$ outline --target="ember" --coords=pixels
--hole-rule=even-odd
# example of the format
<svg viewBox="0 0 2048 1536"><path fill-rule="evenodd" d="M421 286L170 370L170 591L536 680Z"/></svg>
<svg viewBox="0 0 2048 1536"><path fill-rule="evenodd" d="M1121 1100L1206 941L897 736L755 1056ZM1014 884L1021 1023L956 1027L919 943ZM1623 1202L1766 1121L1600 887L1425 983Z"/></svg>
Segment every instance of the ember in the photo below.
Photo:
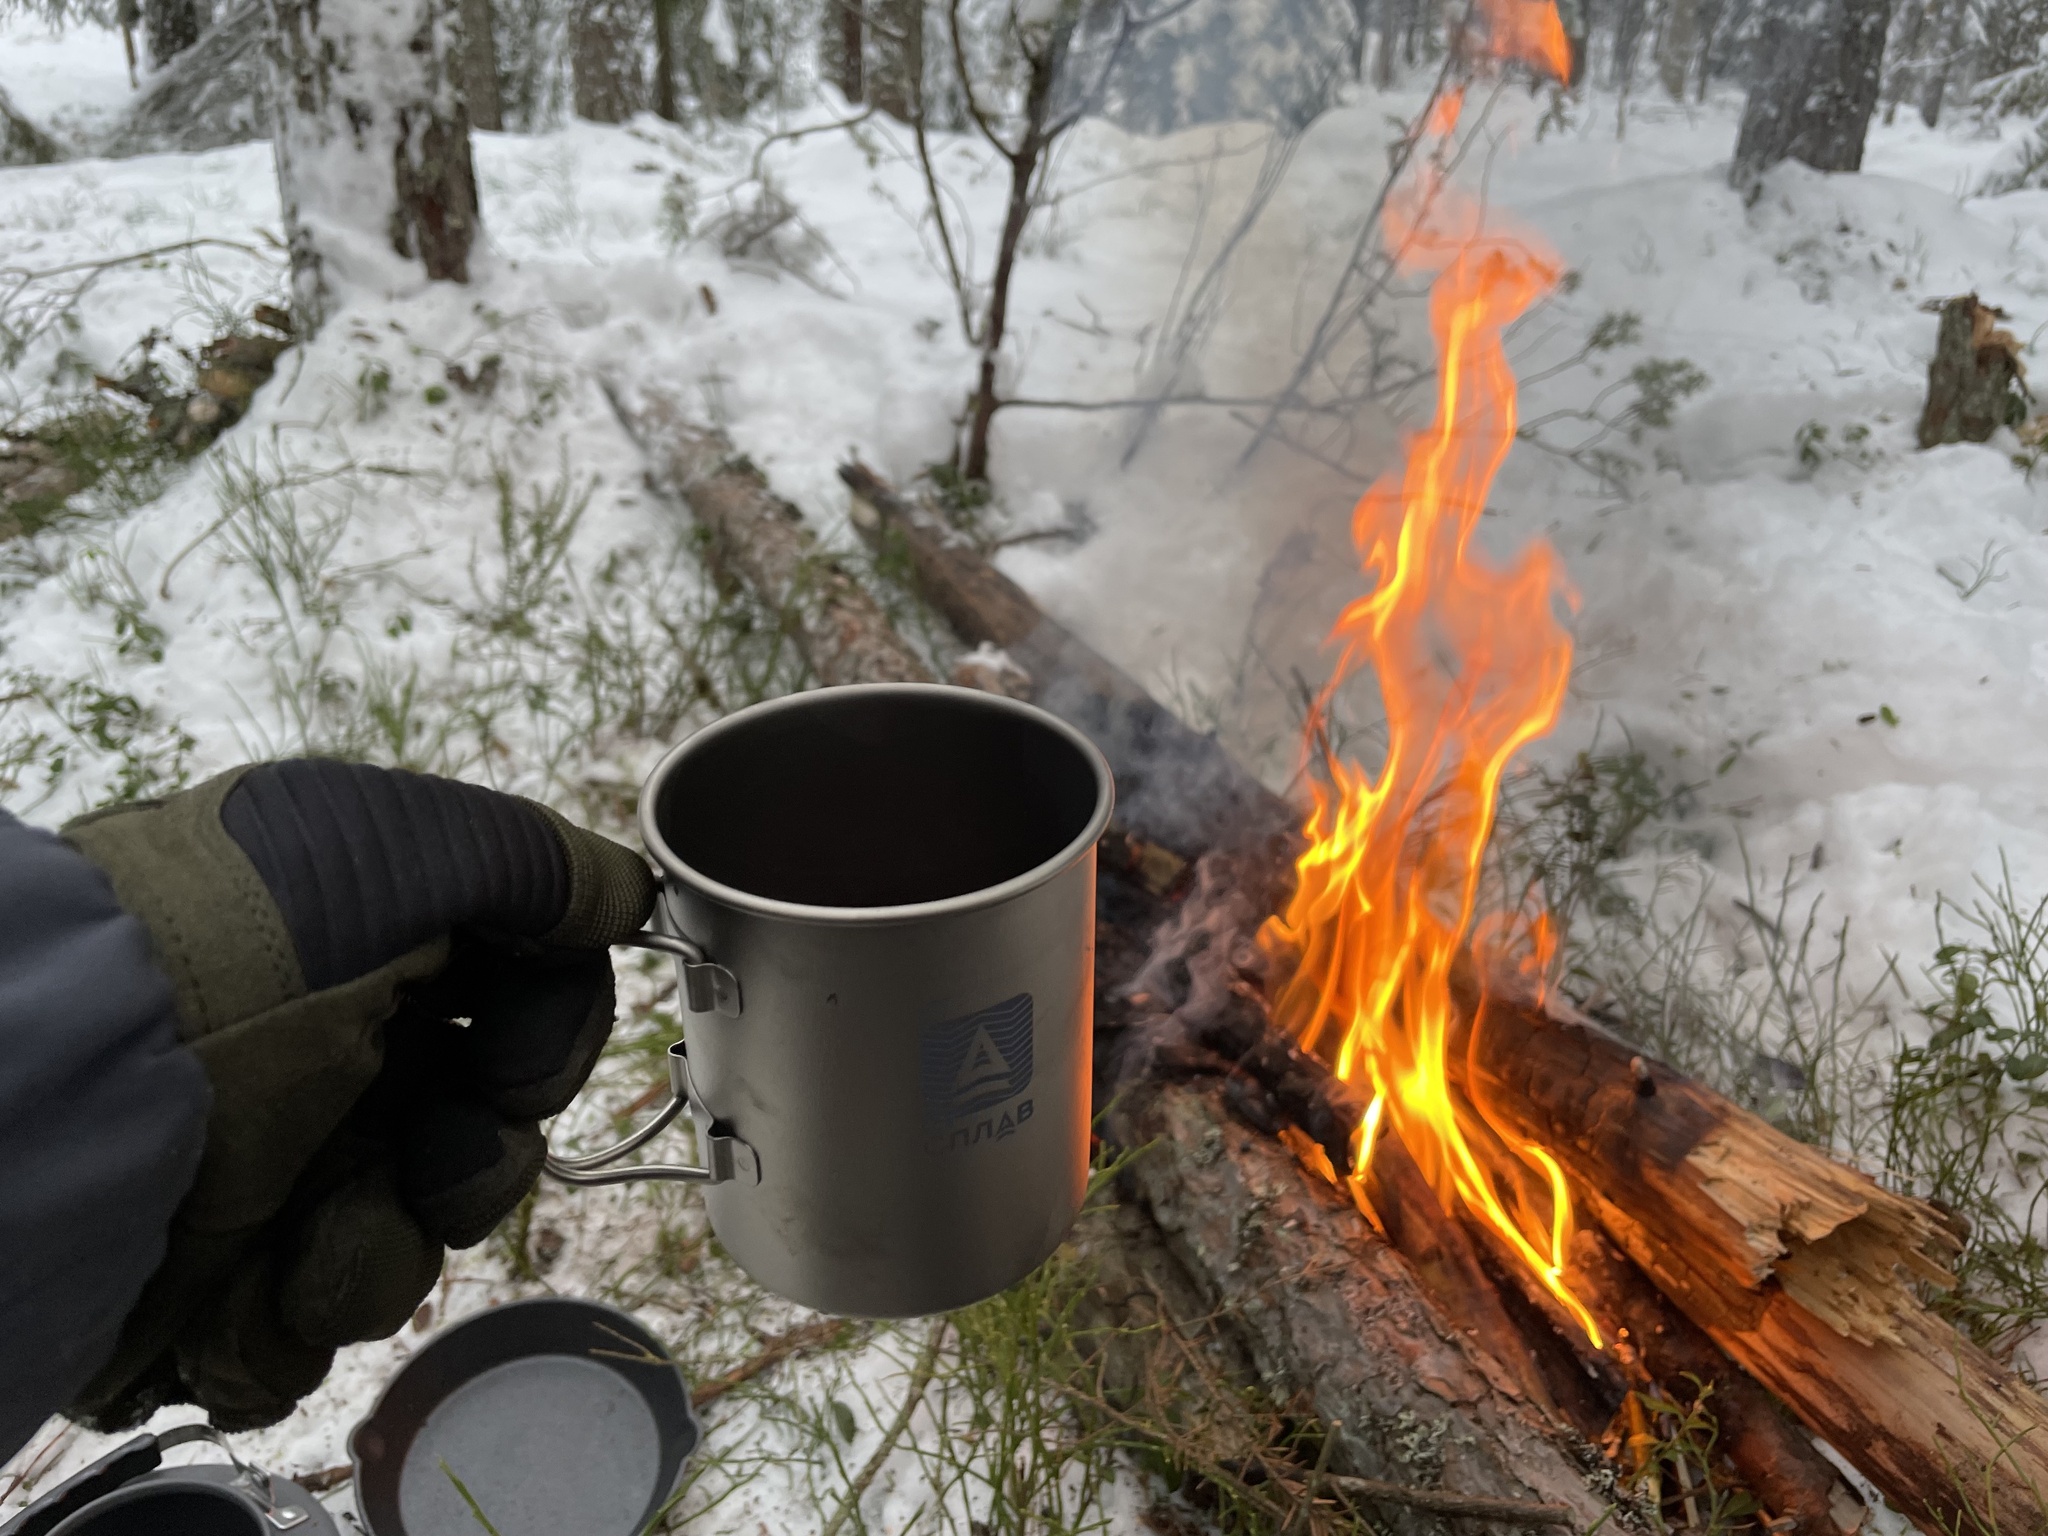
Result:
<svg viewBox="0 0 2048 1536"><path fill-rule="evenodd" d="M1350 1187L1363 1206L1375 1143L1388 1128L1399 1136L1448 1208L1461 1205L1501 1235L1598 1344L1599 1327L1561 1279L1573 1223L1564 1173L1544 1147L1498 1133L1450 1081L1446 1063L1456 1018L1450 987L1452 964L1473 942L1480 873L1502 772L1516 751L1555 723L1570 672L1571 642L1556 613L1571 594L1555 552L1540 540L1500 567L1473 544L1489 488L1516 435L1516 383L1503 348L1502 331L1557 282L1558 261L1530 236L1487 226L1477 206L1443 184L1440 153L1457 127L1461 97L1450 93L1429 114L1420 172L1388 206L1387 234L1403 270L1437 272L1430 300L1441 382L1435 421L1411 441L1404 470L1377 483L1356 505L1352 534L1373 590L1347 607L1332 633L1339 657L1309 719L1308 742L1323 764L1291 904L1261 935L1269 950L1295 965L1274 1004L1277 1019L1371 1099L1356 1136ZM1365 668L1376 676L1388 723L1387 753L1376 776L1327 749L1326 712L1338 688ZM1498 0L1485 7L1489 51L1564 76L1570 54L1553 4Z"/></svg>

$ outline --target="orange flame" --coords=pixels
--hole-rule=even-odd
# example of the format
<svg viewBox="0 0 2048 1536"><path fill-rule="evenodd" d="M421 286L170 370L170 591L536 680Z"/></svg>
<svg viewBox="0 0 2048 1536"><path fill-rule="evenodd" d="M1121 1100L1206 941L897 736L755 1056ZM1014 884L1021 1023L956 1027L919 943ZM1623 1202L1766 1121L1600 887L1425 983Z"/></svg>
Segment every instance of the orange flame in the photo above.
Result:
<svg viewBox="0 0 2048 1536"><path fill-rule="evenodd" d="M1474 534L1494 477L1515 438L1516 390L1502 331L1557 282L1558 261L1531 238L1487 228L1478 208L1441 185L1435 156L1422 155L1420 175L1387 205L1388 237L1404 268L1436 271L1430 313L1440 361L1440 400L1433 424L1411 440L1403 472L1376 483L1356 505L1352 533L1372 589L1345 609L1332 632L1339 659L1310 717L1309 744L1319 743L1333 693L1362 668L1375 673L1388 723L1388 750L1377 776L1324 750L1328 785L1317 783L1294 898L1262 938L1298 963L1276 1000L1276 1016L1345 1080L1370 1090L1370 1105L1355 1136L1351 1185L1363 1206L1363 1180L1380 1137L1395 1132L1449 1209L1459 1205L1496 1231L1599 1345L1599 1328L1562 1279L1572 1228L1571 1194L1556 1160L1541 1146L1506 1141L1452 1085L1445 1065L1456 1019L1449 981L1454 959L1476 939L1489 950L1502 942L1496 922L1474 935L1481 869L1502 773L1517 749L1555 724L1568 680L1572 644L1555 611L1570 595L1556 552L1539 540L1502 566L1477 547ZM1570 53L1551 0L1493 0L1484 8L1490 50L1565 75ZM1455 131L1460 102L1454 94L1438 101L1423 132L1440 139ZM1550 940L1541 921L1531 938L1540 953Z"/></svg>

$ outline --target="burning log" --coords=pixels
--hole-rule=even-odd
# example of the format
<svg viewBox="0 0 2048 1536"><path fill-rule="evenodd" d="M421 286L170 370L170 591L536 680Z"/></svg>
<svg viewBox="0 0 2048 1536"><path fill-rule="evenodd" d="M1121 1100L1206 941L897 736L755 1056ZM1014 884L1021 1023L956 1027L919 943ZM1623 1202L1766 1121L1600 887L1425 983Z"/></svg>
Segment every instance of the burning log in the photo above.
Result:
<svg viewBox="0 0 2048 1536"><path fill-rule="evenodd" d="M1218 1082L1189 1083L1161 1073L1118 1102L1118 1137L1127 1144L1158 1140L1128 1171L1146 1244L1166 1246L1145 1261L1178 1266L1179 1326L1201 1328L1220 1309L1244 1353L1247 1373L1238 1383L1284 1400L1302 1393L1335 1434L1321 1486L1374 1512L1381 1528L1408 1536L1439 1532L1446 1517L1502 1536L1540 1524L1594 1525L1609 1513L1595 1450L1547 1413L1543 1398L1418 1284L1414 1274L1334 1188L1305 1179L1289 1150L1230 1117ZM1038 701L1071 709L1132 780L1150 772L1162 815L1186 792L1203 815L1179 807L1188 836L1226 824L1277 872L1276 830L1293 820L1284 803L1241 774L1212 740L1191 732L1069 634L1042 620L1011 653L1076 669L1039 672ZM665 405L620 411L656 466L655 481L685 494L733 576L776 600L787 590L790 514L751 466L732 467L730 444ZM1159 824L1127 825L1104 846L1097 955L1099 1037L1113 1058L1133 1011L1119 995L1139 970L1184 862L1151 840ZM836 658L833 681L887 680L899 675L901 646L867 642L893 633L865 595L838 593L831 605L787 604L794 635L810 654ZM1028 599L972 556L953 571L988 571L984 591L1014 594L1020 613L1035 612ZM994 638L970 627L963 639Z"/></svg>
<svg viewBox="0 0 2048 1536"><path fill-rule="evenodd" d="M1402 1259L1363 1223L1347 1198L1322 1181L1305 1179L1287 1148L1231 1116L1221 1088L1151 1080L1130 1089L1115 1111L1120 1142L1155 1149L1133 1160L1129 1182L1179 1258L1245 1343L1267 1388L1283 1400L1300 1392L1325 1424L1342 1425L1335 1469L1342 1475L1564 1507L1570 1525L1582 1530L1601 1520L1609 1505L1588 1483L1598 1458L1527 1398L1491 1354L1445 1322ZM1359 1493L1386 1530L1433 1530L1432 1512ZM1501 1524L1499 1512L1468 1516L1489 1526Z"/></svg>
<svg viewBox="0 0 2048 1536"><path fill-rule="evenodd" d="M1951 1531L1961 1519L2034 1534L2048 1528L2048 1403L1925 1309L1912 1283L1939 1283L1952 1238L1931 1209L1893 1195L1584 1022L1493 999L1476 1034L1466 1089L1505 1133L1549 1147L1617 1248L1588 1233L1573 1247L1573 1280L1627 1344L1615 1366L1635 1386L1693 1375L1713 1383L1723 1447L1767 1508L1802 1533L1854 1532L1862 1523L1861 1502L1770 1398L1776 1396L1928 1531ZM1257 997L1209 981L1210 998L1177 1013L1198 1020L1189 1044L1214 1059L1191 1070L1235 1071L1219 1099L1245 1124L1298 1128L1319 1145L1332 1169L1344 1167L1364 1104L1321 1066L1272 1032ZM1461 1315L1461 1326L1497 1342L1485 1277L1466 1256L1482 1239L1458 1236L1433 1199L1417 1199L1399 1156L1373 1172L1366 1200L1437 1306ZM1029 597L927 527L911 551L922 588L942 612L984 615L962 638L1001 638L978 592L997 591L1008 636L1031 633ZM1273 874L1251 866L1230 875L1263 903ZM1532 1401L1527 1348L1504 1378ZM916 517L863 491L892 526L916 528ZM1457 990L1468 1017L1480 999L1467 970ZM1201 1272L1212 1257L1181 1239L1176 1248ZM1038 653L1036 677L1057 680L1061 661ZM1247 937L1251 926L1240 912L1217 930ZM1169 1192L1163 1182L1147 1186L1147 1204ZM1530 1341L1526 1323L1510 1322L1511 1335ZM1459 1072L1467 1052L1448 1053Z"/></svg>
<svg viewBox="0 0 2048 1536"><path fill-rule="evenodd" d="M1564 1010L1487 998L1464 1053L1465 1091L1507 1134L1540 1140L1558 1158L1602 1227L1661 1291L1757 1381L1767 1387L1925 1530L1995 1529L2007 1535L2048 1532L2048 1400L1929 1311L1917 1290L1949 1280L1943 1262L1960 1244L1937 1213L1828 1158Z"/></svg>

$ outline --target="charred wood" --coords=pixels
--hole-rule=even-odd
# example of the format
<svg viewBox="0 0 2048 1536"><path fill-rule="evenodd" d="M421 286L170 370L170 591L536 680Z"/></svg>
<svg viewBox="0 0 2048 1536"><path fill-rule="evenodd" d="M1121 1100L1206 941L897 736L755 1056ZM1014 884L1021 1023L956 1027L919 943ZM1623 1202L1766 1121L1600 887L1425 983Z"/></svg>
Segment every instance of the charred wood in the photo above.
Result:
<svg viewBox="0 0 2048 1536"><path fill-rule="evenodd" d="M1478 1016L1467 1051L1450 1053L1465 1072L1464 1089L1497 1124L1551 1149L1601 1226L1662 1292L1755 1380L1768 1388L1925 1530L1996 1529L2008 1536L2048 1533L2048 1400L1929 1311L1920 1291L1945 1284L1957 1239L1939 1214L1826 1157L1562 1009L1467 995Z"/></svg>

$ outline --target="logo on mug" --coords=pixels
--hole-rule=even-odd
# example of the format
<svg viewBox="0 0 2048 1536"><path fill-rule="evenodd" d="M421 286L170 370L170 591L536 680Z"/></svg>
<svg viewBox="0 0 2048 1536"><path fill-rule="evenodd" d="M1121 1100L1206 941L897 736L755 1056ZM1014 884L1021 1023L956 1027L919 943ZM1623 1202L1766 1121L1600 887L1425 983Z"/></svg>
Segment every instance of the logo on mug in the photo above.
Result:
<svg viewBox="0 0 2048 1536"><path fill-rule="evenodd" d="M927 1121L941 1124L964 1118L1020 1095L1029 1088L1033 1073L1033 1005L1030 993L1021 994L959 1018L924 1029L920 1049L921 1084Z"/></svg>

